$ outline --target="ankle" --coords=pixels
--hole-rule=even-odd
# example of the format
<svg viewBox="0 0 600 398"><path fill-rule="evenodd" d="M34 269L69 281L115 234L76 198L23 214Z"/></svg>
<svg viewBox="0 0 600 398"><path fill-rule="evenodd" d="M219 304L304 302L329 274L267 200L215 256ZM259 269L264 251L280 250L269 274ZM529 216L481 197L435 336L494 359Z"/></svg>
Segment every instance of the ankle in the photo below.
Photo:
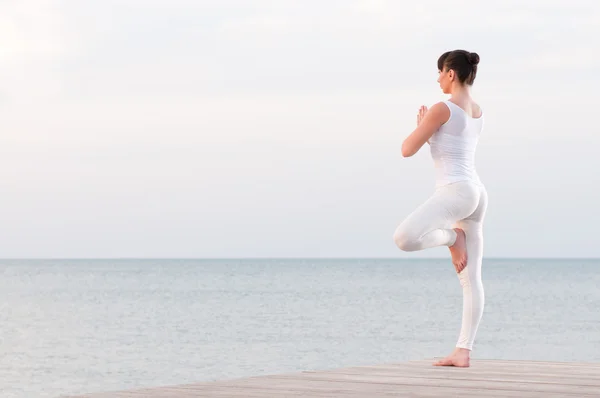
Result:
<svg viewBox="0 0 600 398"><path fill-rule="evenodd" d="M456 353L465 355L470 356L471 350L464 348L460 347L456 347L454 352Z"/></svg>

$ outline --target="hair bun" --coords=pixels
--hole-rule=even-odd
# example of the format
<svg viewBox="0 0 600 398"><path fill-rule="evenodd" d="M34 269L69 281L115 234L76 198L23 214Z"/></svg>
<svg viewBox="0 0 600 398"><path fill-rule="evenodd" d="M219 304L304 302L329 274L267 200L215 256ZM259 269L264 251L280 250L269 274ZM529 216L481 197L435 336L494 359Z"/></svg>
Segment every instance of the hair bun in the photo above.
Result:
<svg viewBox="0 0 600 398"><path fill-rule="evenodd" d="M477 53L473 52L469 53L468 59L471 64L475 66L479 63L480 59L479 55Z"/></svg>

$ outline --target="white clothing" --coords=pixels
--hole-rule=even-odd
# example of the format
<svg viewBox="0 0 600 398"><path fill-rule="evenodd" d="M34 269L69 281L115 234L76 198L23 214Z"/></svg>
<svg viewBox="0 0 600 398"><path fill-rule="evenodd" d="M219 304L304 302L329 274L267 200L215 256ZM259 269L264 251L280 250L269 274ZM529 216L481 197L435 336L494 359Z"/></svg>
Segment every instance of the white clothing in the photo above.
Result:
<svg viewBox="0 0 600 398"><path fill-rule="evenodd" d="M483 115L479 118L471 118L461 108L449 101L445 101L451 112L449 120L430 139L431 151L436 169L436 188L432 196L409 215L397 228L394 234L394 242L402 251L413 251L442 246L453 246L457 236L453 228L460 228L465 232L467 252L467 266L457 275L463 290L463 308L461 329L456 347L472 349L479 324L482 317L484 305L484 292L481 276L483 249L483 223L487 207L487 192L476 173L474 162L475 150L483 123Z"/></svg>
<svg viewBox="0 0 600 398"><path fill-rule="evenodd" d="M443 101L450 110L450 119L437 130L429 140L430 150L436 173L436 186L440 186L454 182L468 180L480 182L475 167L475 153L484 120L482 115L478 118L472 118L459 106L450 101Z"/></svg>

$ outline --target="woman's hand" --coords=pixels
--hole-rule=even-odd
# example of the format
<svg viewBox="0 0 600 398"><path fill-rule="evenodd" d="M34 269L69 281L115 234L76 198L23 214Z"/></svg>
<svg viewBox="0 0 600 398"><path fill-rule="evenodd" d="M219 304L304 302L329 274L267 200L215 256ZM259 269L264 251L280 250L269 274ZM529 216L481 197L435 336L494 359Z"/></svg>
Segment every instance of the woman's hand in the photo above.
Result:
<svg viewBox="0 0 600 398"><path fill-rule="evenodd" d="M449 120L450 115L450 111L447 105L442 102L438 102L429 109L422 105L417 116L417 127L404 141L402 145L402 157L408 157L413 156L424 145L441 126Z"/></svg>
<svg viewBox="0 0 600 398"><path fill-rule="evenodd" d="M421 106L417 115L417 126L419 126L425 115L428 110L428 109L425 105Z"/></svg>

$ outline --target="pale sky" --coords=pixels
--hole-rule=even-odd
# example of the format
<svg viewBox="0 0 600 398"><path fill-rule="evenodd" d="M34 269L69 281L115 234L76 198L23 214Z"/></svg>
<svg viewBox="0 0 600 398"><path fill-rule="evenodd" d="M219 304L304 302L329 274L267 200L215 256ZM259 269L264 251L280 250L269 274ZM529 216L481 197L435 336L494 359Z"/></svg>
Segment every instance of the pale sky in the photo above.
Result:
<svg viewBox="0 0 600 398"><path fill-rule="evenodd" d="M0 258L128 257L434 257L447 255L447 248L405 254L396 248L391 237L398 223L433 192L433 167L427 145L413 159L400 157L401 142L414 128L417 108L446 98L437 86L437 58L445 51L459 48L478 52L481 59L473 93L487 115L476 164L490 198L485 228L485 255L491 257L600 257L600 139L598 94L600 89L600 2L571 0L505 1L282 0L8 0L0 2Z"/></svg>

